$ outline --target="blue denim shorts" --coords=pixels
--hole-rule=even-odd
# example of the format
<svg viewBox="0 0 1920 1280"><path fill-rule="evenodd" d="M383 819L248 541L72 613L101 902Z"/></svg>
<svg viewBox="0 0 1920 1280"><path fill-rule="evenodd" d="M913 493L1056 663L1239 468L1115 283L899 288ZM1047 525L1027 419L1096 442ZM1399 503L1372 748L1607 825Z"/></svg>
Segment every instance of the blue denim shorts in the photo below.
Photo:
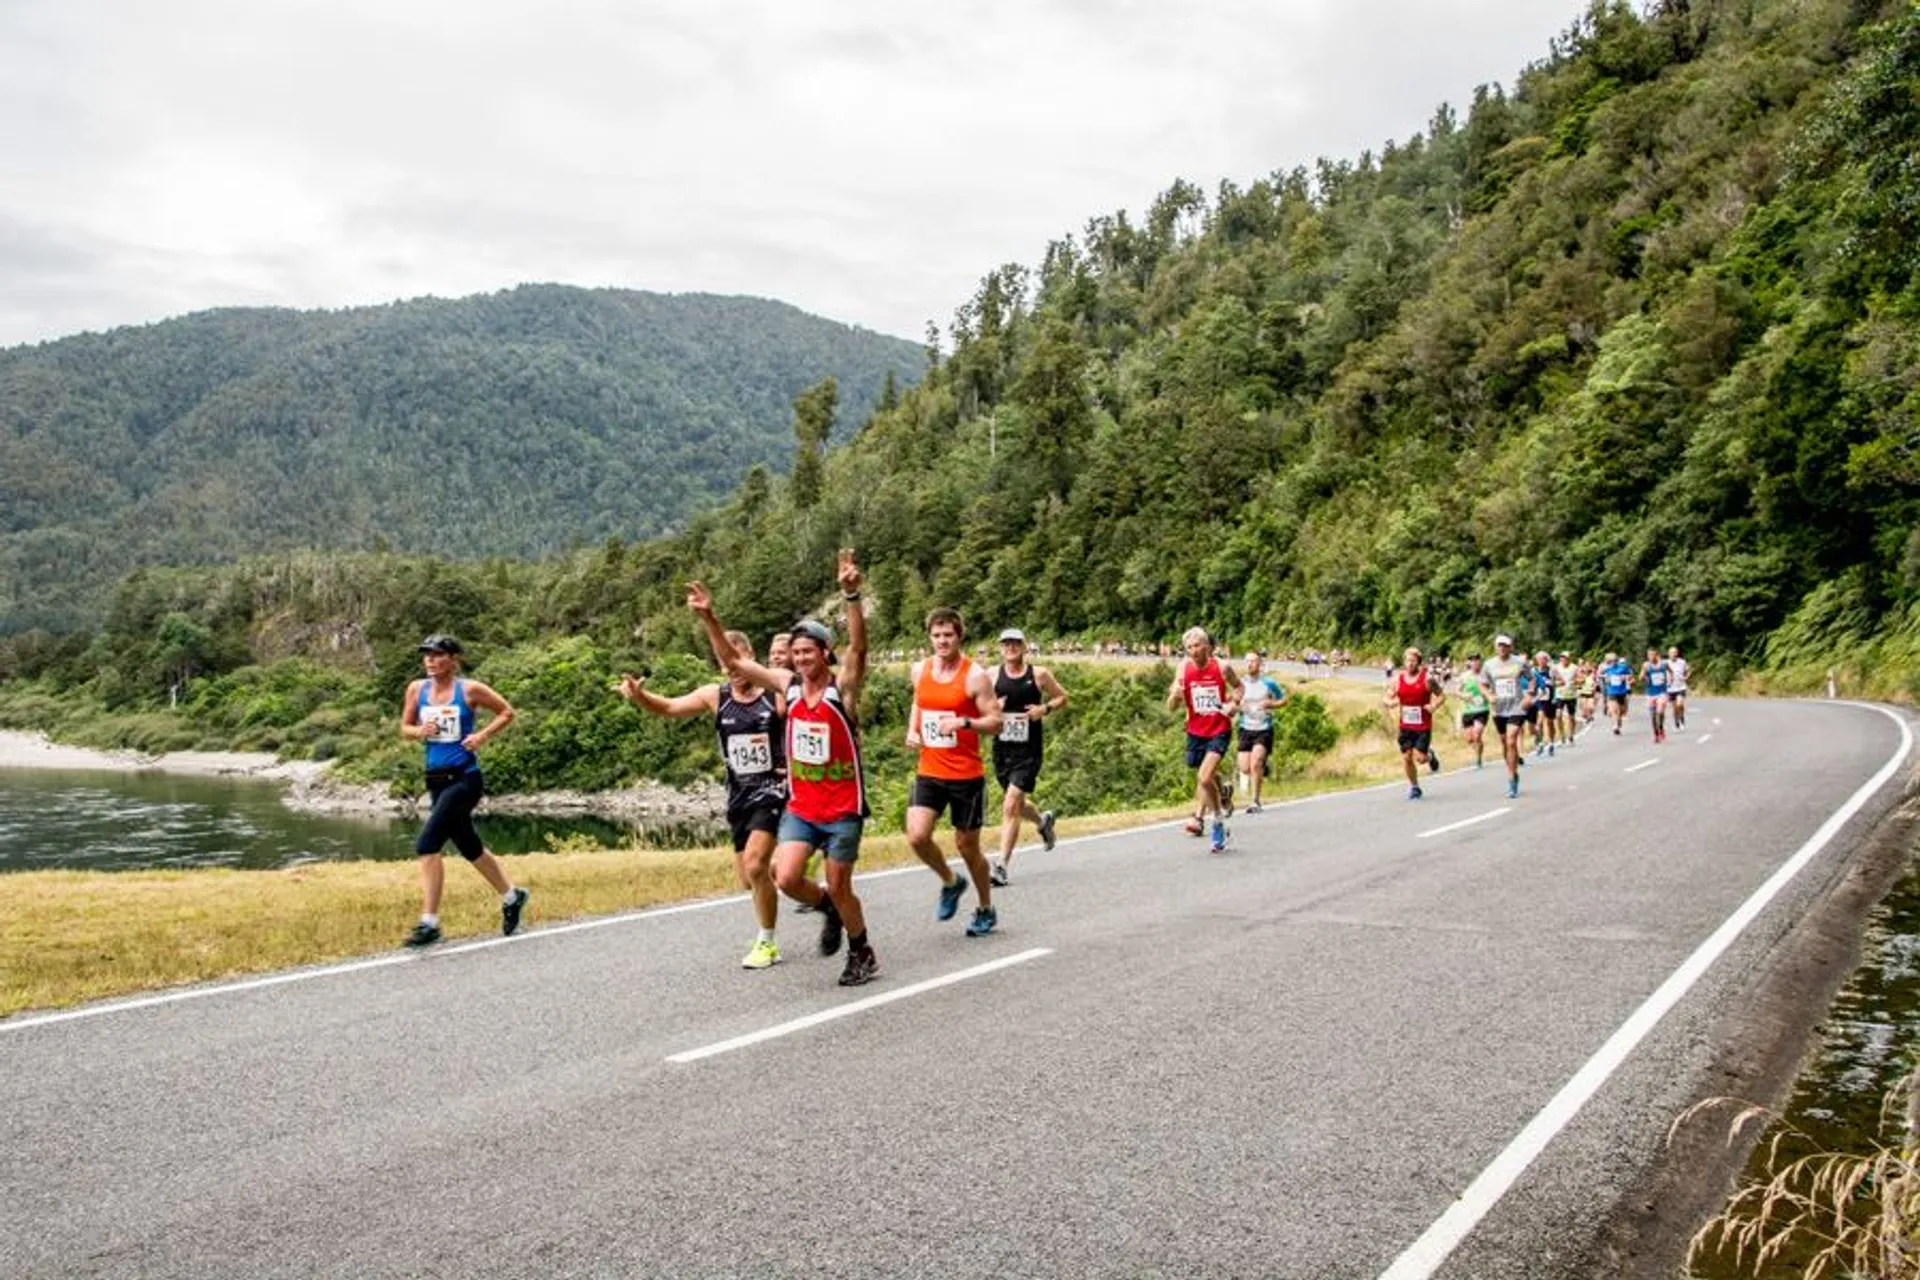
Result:
<svg viewBox="0 0 1920 1280"><path fill-rule="evenodd" d="M862 817L852 816L824 824L813 823L788 810L781 816L777 838L779 844L802 843L816 850L823 850L831 861L850 865L857 861L864 824Z"/></svg>

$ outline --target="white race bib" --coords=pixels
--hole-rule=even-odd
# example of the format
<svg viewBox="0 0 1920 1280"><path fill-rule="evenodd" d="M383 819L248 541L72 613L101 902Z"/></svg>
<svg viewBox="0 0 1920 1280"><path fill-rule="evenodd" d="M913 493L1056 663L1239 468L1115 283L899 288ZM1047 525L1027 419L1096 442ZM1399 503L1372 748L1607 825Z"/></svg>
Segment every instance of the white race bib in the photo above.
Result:
<svg viewBox="0 0 1920 1280"><path fill-rule="evenodd" d="M1419 727L1423 725L1425 720L1425 707L1420 705L1403 704L1400 709L1400 721L1403 726Z"/></svg>
<svg viewBox="0 0 1920 1280"><path fill-rule="evenodd" d="M435 743L458 743L462 737L460 730L460 710L458 705L429 705L421 709L421 722L432 729L425 741Z"/></svg>
<svg viewBox="0 0 1920 1280"><path fill-rule="evenodd" d="M830 729L826 723L796 720L791 722L791 740L794 760L809 765L824 765L829 761L831 752Z"/></svg>
<svg viewBox="0 0 1920 1280"><path fill-rule="evenodd" d="M1518 696L1518 683L1517 678L1496 678L1494 682L1495 697L1502 700L1512 699Z"/></svg>
<svg viewBox="0 0 1920 1280"><path fill-rule="evenodd" d="M923 709L921 712L920 733L921 742L924 747L936 749L945 749L958 747L957 732L949 733L942 733L939 728L939 721L946 713Z"/></svg>
<svg viewBox="0 0 1920 1280"><path fill-rule="evenodd" d="M999 738L1001 742L1020 744L1030 741L1030 720L1025 713L1007 713L1004 717Z"/></svg>
<svg viewBox="0 0 1920 1280"><path fill-rule="evenodd" d="M770 772L772 767L772 755L769 735L764 733L730 735L726 741L726 753L729 766L736 775L752 775Z"/></svg>
<svg viewBox="0 0 1920 1280"><path fill-rule="evenodd" d="M1189 686L1192 708L1195 715L1211 715L1221 713L1223 706L1219 687L1211 684L1195 684Z"/></svg>

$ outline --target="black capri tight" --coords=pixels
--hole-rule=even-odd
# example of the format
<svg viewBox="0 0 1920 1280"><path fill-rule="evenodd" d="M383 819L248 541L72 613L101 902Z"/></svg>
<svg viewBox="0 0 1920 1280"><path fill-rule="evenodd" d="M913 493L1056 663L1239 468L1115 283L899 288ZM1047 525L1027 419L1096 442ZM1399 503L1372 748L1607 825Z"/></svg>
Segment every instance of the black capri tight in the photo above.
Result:
<svg viewBox="0 0 1920 1280"><path fill-rule="evenodd" d="M450 841L464 858L474 862L484 851L484 846L472 820L473 811L484 794L484 782L480 770L474 769L449 777L430 771L427 778L432 808L416 841L416 853L423 856L438 854Z"/></svg>

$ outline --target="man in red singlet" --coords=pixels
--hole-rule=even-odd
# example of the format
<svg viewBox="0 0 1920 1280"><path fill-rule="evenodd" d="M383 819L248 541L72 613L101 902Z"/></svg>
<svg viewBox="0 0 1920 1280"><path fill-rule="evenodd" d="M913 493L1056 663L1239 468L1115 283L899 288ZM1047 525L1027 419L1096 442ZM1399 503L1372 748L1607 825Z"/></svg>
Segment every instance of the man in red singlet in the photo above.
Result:
<svg viewBox="0 0 1920 1280"><path fill-rule="evenodd" d="M1419 782L1419 764L1426 760L1437 773L1438 762L1431 749L1436 710L1445 699L1444 687L1423 667L1421 650L1411 647L1405 651L1402 669L1388 681L1385 705L1393 715L1397 724L1398 742L1410 787L1409 799L1418 800L1424 795Z"/></svg>
<svg viewBox="0 0 1920 1280"><path fill-rule="evenodd" d="M1186 708L1187 765L1196 769L1195 811L1185 828L1190 835L1198 836L1207 830L1208 814L1213 813L1210 848L1215 854L1225 850L1224 799L1218 785L1220 760L1231 750L1233 716L1238 708L1240 687L1238 675L1231 666L1217 661L1211 638L1203 628L1193 627L1182 636L1186 657L1168 691L1168 709Z"/></svg>
<svg viewBox="0 0 1920 1280"><path fill-rule="evenodd" d="M933 610L926 620L932 656L912 664L913 699L905 742L918 750L918 766L906 819L906 836L915 852L942 880L935 917L950 920L971 880L979 902L965 933L969 936L987 936L997 925L997 913L991 902L990 872L979 841L985 813L985 772L979 737L998 733L1003 718L989 673L964 653L964 622L957 611L945 607ZM935 827L942 813L950 810L956 846L968 873L955 873L935 837Z"/></svg>
<svg viewBox="0 0 1920 1280"><path fill-rule="evenodd" d="M862 905L853 888L853 873L868 809L858 737L857 706L866 666L867 638L860 588L863 579L850 548L839 552L838 580L847 608L848 640L844 663L836 679L832 632L821 622L806 618L793 627L790 652L793 672L777 672L748 659L729 643L704 585L689 583L687 602L703 624L716 657L732 677L763 688L785 689L786 737L789 801L778 826L774 879L781 893L822 911L821 953L833 956L840 948L844 930L847 955L840 986L864 985L878 973L878 962L868 938ZM825 892L804 873L809 855L823 848L827 857Z"/></svg>

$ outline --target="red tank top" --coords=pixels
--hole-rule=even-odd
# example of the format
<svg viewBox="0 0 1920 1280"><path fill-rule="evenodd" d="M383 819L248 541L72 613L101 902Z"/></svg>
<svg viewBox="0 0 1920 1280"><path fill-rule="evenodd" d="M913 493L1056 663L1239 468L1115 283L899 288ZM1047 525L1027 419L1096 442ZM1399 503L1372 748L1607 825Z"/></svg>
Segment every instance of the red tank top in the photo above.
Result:
<svg viewBox="0 0 1920 1280"><path fill-rule="evenodd" d="M1195 737L1213 738L1229 732L1232 720L1224 710L1227 698L1227 688L1224 674L1218 659L1209 659L1205 666L1197 667L1188 658L1183 665L1181 676L1182 691L1187 709L1187 732Z"/></svg>
<svg viewBox="0 0 1920 1280"><path fill-rule="evenodd" d="M935 657L926 659L915 687L915 700L920 714L918 774L950 781L967 781L985 776L978 735L970 729L958 729L943 737L936 727L941 715L976 716L982 712L966 689L975 669L971 659L963 656L952 680L942 682L934 678Z"/></svg>
<svg viewBox="0 0 1920 1280"><path fill-rule="evenodd" d="M1411 732L1430 731L1432 726L1431 716L1427 704L1430 694L1428 674L1423 670L1410 677L1402 670L1396 677L1395 692L1399 705L1399 728Z"/></svg>
<svg viewBox="0 0 1920 1280"><path fill-rule="evenodd" d="M802 683L796 681L787 692L787 755L790 789L787 810L809 822L822 825L867 814L861 761L853 723L843 707L837 684L830 683L816 706L807 704Z"/></svg>

